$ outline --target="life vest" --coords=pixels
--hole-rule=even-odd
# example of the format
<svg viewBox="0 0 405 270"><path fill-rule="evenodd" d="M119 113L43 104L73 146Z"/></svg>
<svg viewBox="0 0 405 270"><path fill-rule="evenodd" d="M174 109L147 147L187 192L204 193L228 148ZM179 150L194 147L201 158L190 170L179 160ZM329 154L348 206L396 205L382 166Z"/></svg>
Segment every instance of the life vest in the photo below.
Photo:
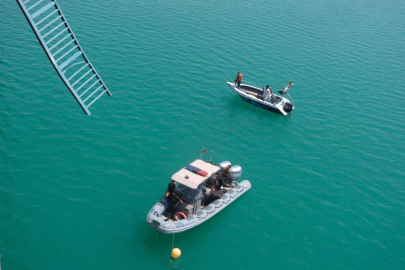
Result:
<svg viewBox="0 0 405 270"><path fill-rule="evenodd" d="M238 81L242 81L242 75L241 72L238 76Z"/></svg>

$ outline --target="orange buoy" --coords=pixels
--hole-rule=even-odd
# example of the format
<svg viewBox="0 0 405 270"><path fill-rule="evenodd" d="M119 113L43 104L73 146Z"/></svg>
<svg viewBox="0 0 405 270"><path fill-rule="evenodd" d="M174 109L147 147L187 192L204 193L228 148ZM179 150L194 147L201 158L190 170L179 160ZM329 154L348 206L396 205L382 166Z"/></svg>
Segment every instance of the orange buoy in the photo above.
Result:
<svg viewBox="0 0 405 270"><path fill-rule="evenodd" d="M173 259L179 258L181 255L181 250L177 248L173 248L171 254Z"/></svg>

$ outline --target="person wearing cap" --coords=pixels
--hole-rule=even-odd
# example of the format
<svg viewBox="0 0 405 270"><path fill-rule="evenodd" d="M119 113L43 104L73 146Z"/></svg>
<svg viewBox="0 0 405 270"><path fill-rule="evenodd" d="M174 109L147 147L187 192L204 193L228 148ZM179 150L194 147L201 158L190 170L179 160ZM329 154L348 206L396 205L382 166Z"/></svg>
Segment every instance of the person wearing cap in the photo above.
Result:
<svg viewBox="0 0 405 270"><path fill-rule="evenodd" d="M236 86L237 84L239 89L240 87L240 85L242 81L242 75L239 71L237 74L237 76L235 80L234 81Z"/></svg>

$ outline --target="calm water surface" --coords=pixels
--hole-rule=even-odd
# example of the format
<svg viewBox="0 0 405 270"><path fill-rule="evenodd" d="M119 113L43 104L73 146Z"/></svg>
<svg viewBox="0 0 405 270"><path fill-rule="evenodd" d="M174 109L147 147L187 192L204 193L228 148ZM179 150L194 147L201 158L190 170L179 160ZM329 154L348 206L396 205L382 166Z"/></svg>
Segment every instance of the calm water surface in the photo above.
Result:
<svg viewBox="0 0 405 270"><path fill-rule="evenodd" d="M311 1L160 1L58 1L82 46L114 96L102 98L92 106L92 116L85 116L55 72L15 1L0 1L0 252L3 269L208 269L405 269L405 100L402 82L405 77L405 2L397 0ZM172 174L188 162L198 157L202 148L213 150L215 162L228 160L243 167L243 178L251 181L252 189L225 210L199 227L175 236L175 246L182 250L182 257L176 265L170 264L171 235L161 235L148 227L145 220L147 212L163 194ZM238 98L223 82L233 79L239 70L247 81L263 86L267 84L278 90L292 79L295 85L291 92L296 108L291 118L276 115L248 104Z"/></svg>

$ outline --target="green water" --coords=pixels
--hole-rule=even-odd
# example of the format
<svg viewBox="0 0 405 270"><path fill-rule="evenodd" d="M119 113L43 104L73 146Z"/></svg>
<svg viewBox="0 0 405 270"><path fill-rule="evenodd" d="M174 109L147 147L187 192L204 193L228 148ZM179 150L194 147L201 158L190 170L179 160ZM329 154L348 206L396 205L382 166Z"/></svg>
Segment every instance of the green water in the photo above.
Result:
<svg viewBox="0 0 405 270"><path fill-rule="evenodd" d="M91 107L92 116L85 116L52 67L16 2L0 1L0 252L3 269L329 269L405 269L405 99L402 81L405 77L405 3L399 0L309 1L126 1L58 1L83 48L113 94L102 98ZM219 214L196 228L175 236L174 245L182 250L182 256L176 264L170 262L172 235L160 235L146 224L146 214L163 194L172 174L187 163L198 157L202 148L214 151L214 162L228 160L243 167L243 178L252 182L252 189ZM242 101L223 83L234 78L237 71L241 71L246 81L279 89L292 79L295 85L291 92L296 108L291 117L276 115Z"/></svg>

